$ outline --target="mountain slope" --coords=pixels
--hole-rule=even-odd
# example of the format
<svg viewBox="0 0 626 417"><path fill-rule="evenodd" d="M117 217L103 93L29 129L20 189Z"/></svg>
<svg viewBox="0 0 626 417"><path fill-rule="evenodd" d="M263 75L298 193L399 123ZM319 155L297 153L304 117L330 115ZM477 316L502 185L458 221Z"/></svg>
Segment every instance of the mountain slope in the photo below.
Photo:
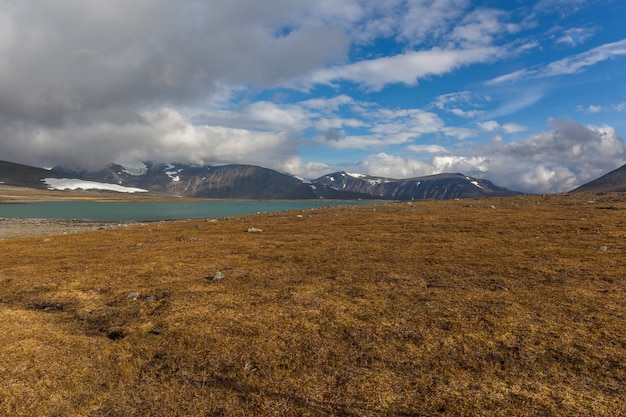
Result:
<svg viewBox="0 0 626 417"><path fill-rule="evenodd" d="M626 192L626 165L624 165L608 173L571 191L572 192L590 192L594 193L607 192Z"/></svg>

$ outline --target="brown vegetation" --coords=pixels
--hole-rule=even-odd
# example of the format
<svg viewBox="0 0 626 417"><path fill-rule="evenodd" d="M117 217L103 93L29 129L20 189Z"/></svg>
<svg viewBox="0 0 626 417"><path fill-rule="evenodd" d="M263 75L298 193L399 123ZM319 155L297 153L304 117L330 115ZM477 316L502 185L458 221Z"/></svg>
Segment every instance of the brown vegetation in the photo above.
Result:
<svg viewBox="0 0 626 417"><path fill-rule="evenodd" d="M619 416L626 410L626 267L626 197L575 195L406 203L287 212L226 219L164 222L77 234L0 241L0 414L14 416L248 415L361 416ZM223 271L224 279L212 281L215 272ZM252 226L263 232L247 233Z"/></svg>

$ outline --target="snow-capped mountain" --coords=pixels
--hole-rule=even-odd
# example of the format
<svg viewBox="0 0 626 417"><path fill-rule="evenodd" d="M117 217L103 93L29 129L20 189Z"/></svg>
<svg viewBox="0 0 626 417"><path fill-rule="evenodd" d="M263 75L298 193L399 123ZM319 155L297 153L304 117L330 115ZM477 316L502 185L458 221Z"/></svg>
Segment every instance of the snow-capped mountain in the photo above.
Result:
<svg viewBox="0 0 626 417"><path fill-rule="evenodd" d="M124 186L150 190L154 192L192 197L217 198L280 199L313 199L317 198L338 199L373 199L406 200L430 198L441 199L515 195L516 193L496 186L489 181L473 178L460 174L443 174L407 179L395 179L340 172L329 174L313 180L308 180L262 167L247 165L204 166L198 167L179 164L155 164L148 163L139 167L135 166L131 169L118 164L111 165L108 169L95 173L79 173L103 181L115 183Z"/></svg>

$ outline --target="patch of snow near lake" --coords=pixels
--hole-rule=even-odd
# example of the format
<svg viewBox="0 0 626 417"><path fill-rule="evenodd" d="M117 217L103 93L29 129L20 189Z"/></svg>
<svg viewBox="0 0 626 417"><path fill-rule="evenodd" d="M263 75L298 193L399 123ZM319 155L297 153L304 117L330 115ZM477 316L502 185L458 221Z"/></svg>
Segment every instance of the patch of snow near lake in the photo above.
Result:
<svg viewBox="0 0 626 417"><path fill-rule="evenodd" d="M127 193L148 192L148 190L138 188L126 187L115 184L102 183L77 179L63 178L45 178L41 181L47 185L48 189L53 190L68 190L66 189L75 190L79 189L86 190L103 190Z"/></svg>

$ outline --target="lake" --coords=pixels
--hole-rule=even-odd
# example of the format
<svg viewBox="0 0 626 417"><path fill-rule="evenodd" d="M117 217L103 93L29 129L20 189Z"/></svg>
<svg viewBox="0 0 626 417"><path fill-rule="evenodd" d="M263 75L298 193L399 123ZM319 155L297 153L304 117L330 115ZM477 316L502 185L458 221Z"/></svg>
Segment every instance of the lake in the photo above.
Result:
<svg viewBox="0 0 626 417"><path fill-rule="evenodd" d="M63 219L79 219L97 221L142 221L173 220L197 218L216 218L252 214L260 212L273 212L289 210L301 210L319 207L373 204L380 204L380 202L364 201L346 201L301 200L297 201L220 201L178 202L56 202L17 204L0 204L0 218L40 218Z"/></svg>

